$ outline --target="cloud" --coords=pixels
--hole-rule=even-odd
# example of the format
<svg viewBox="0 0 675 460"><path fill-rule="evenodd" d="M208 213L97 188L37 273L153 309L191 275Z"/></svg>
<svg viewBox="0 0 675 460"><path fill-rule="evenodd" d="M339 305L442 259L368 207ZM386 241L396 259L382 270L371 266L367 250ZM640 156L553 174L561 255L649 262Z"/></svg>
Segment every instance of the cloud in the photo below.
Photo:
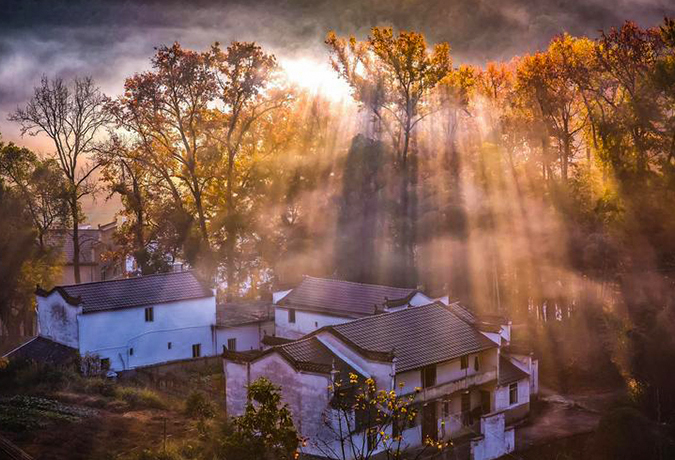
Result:
<svg viewBox="0 0 675 460"><path fill-rule="evenodd" d="M644 25L658 24L664 15L675 15L675 6L664 0L563 1L555 0L434 0L346 1L316 0L259 0L222 2L200 0L189 2L165 1L121 1L81 0L41 2L8 0L0 18L0 130L6 138L17 140L17 129L6 121L7 114L30 96L33 86L43 74L68 78L78 74L91 74L108 94L116 94L121 90L124 78L147 68L155 46L179 41L185 46L203 49L214 41L253 40L282 57L327 60L322 38L332 28L341 34L355 34L364 37L372 25L387 25L424 32L431 42L449 41L457 62L483 63L487 60L504 59L543 47L555 35L565 31L575 34L597 35L597 29L620 25L624 19L633 19Z"/></svg>

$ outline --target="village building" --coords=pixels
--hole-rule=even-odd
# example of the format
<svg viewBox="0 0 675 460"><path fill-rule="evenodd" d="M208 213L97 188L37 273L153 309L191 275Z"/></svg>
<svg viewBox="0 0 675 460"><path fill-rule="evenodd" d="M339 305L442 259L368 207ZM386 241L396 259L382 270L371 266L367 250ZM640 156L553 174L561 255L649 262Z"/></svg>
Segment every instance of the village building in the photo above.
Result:
<svg viewBox="0 0 675 460"><path fill-rule="evenodd" d="M81 356L90 355L97 356L104 368L120 371L177 360L217 355L219 351L216 345L216 299L213 291L199 280L192 271L183 271L114 280L59 286L48 291L38 288L36 292L39 342L47 340L77 350ZM29 341L25 346L31 346Z"/></svg>
<svg viewBox="0 0 675 460"><path fill-rule="evenodd" d="M266 337L273 337L275 333L274 313L274 305L271 301L255 300L251 301L243 301L219 303L217 307L216 336L216 346L219 351L237 351L260 350Z"/></svg>
<svg viewBox="0 0 675 460"><path fill-rule="evenodd" d="M402 428L404 443L410 448L420 447L427 437L437 440L465 440L464 445L474 460L497 458L514 450L514 432L513 423L527 416L531 399L537 387L537 362L526 351L516 357L507 353L510 324L498 324L491 318L480 318L459 304L444 305L441 301L430 304L362 316L358 319L322 327L297 340L272 346L261 352L227 352L223 353L227 411L230 416L242 414L246 403L246 386L259 377L266 377L281 387L283 399L291 409L296 427L307 442L304 453L323 456L337 440L333 439L335 417L331 416L334 380L353 373L362 379L373 378L379 390L396 391L400 396L415 395L415 403L421 410L412 426ZM417 294L408 290L407 298L412 299ZM297 304L288 302L283 309Z"/></svg>
<svg viewBox="0 0 675 460"><path fill-rule="evenodd" d="M95 229L90 226L81 226L78 231L78 236L80 251L79 257L80 273L80 283L109 280L124 277L127 268L124 262L107 256L118 247L113 238L117 225L115 221L99 226ZM72 230L57 229L50 231L47 235L48 244L53 247L60 248L62 255L61 273L58 285L69 285L75 283L74 266L74 244L72 236Z"/></svg>
<svg viewBox="0 0 675 460"><path fill-rule="evenodd" d="M294 288L276 292L272 295L275 306L275 336L283 338L296 339L325 326L335 325L387 311L394 311L412 306L428 304L433 300L416 289L385 286L359 283L334 279L329 279L305 276L300 284Z"/></svg>

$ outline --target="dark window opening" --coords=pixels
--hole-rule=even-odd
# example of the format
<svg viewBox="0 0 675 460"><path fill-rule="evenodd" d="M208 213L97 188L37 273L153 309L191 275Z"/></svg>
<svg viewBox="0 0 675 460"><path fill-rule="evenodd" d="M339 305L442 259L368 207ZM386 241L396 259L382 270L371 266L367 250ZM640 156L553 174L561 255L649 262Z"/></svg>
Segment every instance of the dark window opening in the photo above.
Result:
<svg viewBox="0 0 675 460"><path fill-rule="evenodd" d="M291 323L295 323L296 321L296 313L294 309L289 309L288 312L288 322Z"/></svg>
<svg viewBox="0 0 675 460"><path fill-rule="evenodd" d="M170 349L172 349L172 342L168 342L167 344L167 348Z"/></svg>
<svg viewBox="0 0 675 460"><path fill-rule="evenodd" d="M315 322L315 327L318 328L318 322Z"/></svg>
<svg viewBox="0 0 675 460"><path fill-rule="evenodd" d="M471 396L468 391L461 394L461 404L462 424L467 427L473 423L471 411Z"/></svg>
<svg viewBox="0 0 675 460"><path fill-rule="evenodd" d="M145 321L148 322L153 322L154 320L154 312L153 307L147 307L149 308L145 308Z"/></svg>
<svg viewBox="0 0 675 460"><path fill-rule="evenodd" d="M480 363L479 356L476 356L474 359L474 369L475 371L479 371L480 369Z"/></svg>
<svg viewBox="0 0 675 460"><path fill-rule="evenodd" d="M192 347L192 357L195 358L200 357L201 355L201 344L193 344Z"/></svg>
<svg viewBox="0 0 675 460"><path fill-rule="evenodd" d="M229 351L236 351L237 346L236 345L236 338L229 338L227 342L227 347Z"/></svg>
<svg viewBox="0 0 675 460"><path fill-rule="evenodd" d="M133 356L134 352L134 350L135 349L131 348L129 350L129 355L132 356Z"/></svg>
<svg viewBox="0 0 675 460"><path fill-rule="evenodd" d="M468 367L468 357L467 355L460 357L460 365L461 369L467 369Z"/></svg>
<svg viewBox="0 0 675 460"><path fill-rule="evenodd" d="M108 358L102 358L100 361L100 366L102 371L107 371L110 367L110 359Z"/></svg>
<svg viewBox="0 0 675 460"><path fill-rule="evenodd" d="M436 365L431 365L423 368L421 372L422 372L422 387L427 388L436 385Z"/></svg>
<svg viewBox="0 0 675 460"><path fill-rule="evenodd" d="M491 391L481 390L481 412L482 414L486 414L490 413L491 409L491 396L490 392Z"/></svg>
<svg viewBox="0 0 675 460"><path fill-rule="evenodd" d="M518 385L517 383L513 383L509 385L509 403L510 405L517 404L518 402Z"/></svg>

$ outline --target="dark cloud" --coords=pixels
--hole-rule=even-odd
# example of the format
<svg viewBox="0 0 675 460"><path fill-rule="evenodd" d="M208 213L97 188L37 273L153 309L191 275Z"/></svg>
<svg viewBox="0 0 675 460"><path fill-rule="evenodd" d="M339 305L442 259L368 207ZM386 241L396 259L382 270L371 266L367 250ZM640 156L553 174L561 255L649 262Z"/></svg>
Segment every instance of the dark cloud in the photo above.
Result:
<svg viewBox="0 0 675 460"><path fill-rule="evenodd" d="M17 130L5 121L7 112L25 101L42 74L68 77L77 74L92 74L106 91L114 94L121 89L124 77L146 68L155 46L178 41L189 47L203 48L214 41L255 40L279 55L310 55L317 59L326 59L322 40L328 30L365 36L372 25L390 25L424 32L432 42L449 41L457 61L481 63L487 60L504 59L543 47L554 35L565 32L595 36L598 30L619 25L626 19L634 20L645 26L659 23L664 15L675 16L675 4L670 0L591 0L575 2L562 0L387 0L376 1L334 0L236 1L224 2L200 0L185 2L168 1L0 0L0 130L8 137L14 138Z"/></svg>

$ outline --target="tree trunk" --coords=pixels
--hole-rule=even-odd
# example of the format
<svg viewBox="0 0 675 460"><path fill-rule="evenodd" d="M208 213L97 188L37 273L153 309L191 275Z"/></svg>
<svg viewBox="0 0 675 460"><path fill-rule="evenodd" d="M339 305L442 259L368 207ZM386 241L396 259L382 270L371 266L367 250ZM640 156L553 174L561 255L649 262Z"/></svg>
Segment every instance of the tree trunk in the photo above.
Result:
<svg viewBox="0 0 675 460"><path fill-rule="evenodd" d="M76 284L81 283L80 270L80 252L79 229L79 216L78 203L75 196L71 201L71 211L73 222L72 232L73 250L73 261L74 279Z"/></svg>
<svg viewBox="0 0 675 460"><path fill-rule="evenodd" d="M227 213L225 226L226 230L226 246L225 244L226 262L227 292L226 299L230 302L235 296L236 291L235 288L236 282L235 269L235 248L236 250L235 240L237 236L236 226L233 220L234 216L233 190L232 183L234 179L234 158L230 157L228 164L227 177L226 197L227 201L226 210Z"/></svg>

